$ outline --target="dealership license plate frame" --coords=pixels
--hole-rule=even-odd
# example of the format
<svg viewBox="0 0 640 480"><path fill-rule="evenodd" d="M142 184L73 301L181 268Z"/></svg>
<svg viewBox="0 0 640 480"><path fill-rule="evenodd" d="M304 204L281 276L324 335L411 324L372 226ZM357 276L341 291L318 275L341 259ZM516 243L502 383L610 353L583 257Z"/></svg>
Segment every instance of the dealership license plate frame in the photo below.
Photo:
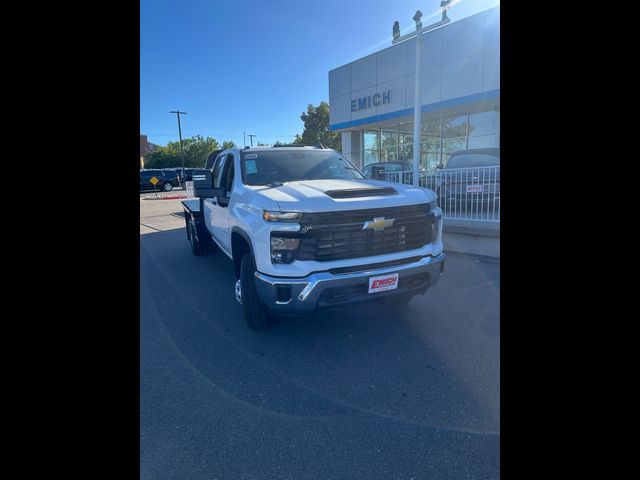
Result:
<svg viewBox="0 0 640 480"><path fill-rule="evenodd" d="M371 294L397 289L399 281L399 271L394 273L386 274L377 276L369 277L368 282L368 293ZM372 289L374 282L387 281L392 278L395 280L392 284L377 286Z"/></svg>

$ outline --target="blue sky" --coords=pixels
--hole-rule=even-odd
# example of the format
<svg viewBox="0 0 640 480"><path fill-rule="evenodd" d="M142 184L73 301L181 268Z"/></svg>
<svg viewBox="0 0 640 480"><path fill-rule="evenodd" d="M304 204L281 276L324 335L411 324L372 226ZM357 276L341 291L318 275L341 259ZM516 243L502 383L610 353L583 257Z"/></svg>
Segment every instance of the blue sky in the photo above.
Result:
<svg viewBox="0 0 640 480"><path fill-rule="evenodd" d="M218 141L231 140L241 146L244 132L255 134L254 143L290 142L296 133L302 133L303 124L299 117L309 103L316 104L323 100L328 101L328 71L391 45L392 23L398 19L402 35L416 29L412 17L419 8L423 14L423 26L440 20L440 0L322 0L318 1L298 0L141 0L140 117L140 133L148 135L149 141L162 145L178 139L176 116L167 112L178 109L189 113L181 118L183 138L198 134L215 137ZM454 0L448 15L454 21L500 4L500 0Z"/></svg>

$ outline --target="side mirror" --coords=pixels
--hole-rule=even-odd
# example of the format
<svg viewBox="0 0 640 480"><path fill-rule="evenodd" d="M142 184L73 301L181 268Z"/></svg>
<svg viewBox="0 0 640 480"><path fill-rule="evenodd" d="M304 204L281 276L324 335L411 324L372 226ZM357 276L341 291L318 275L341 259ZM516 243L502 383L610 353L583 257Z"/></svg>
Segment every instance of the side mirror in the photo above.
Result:
<svg viewBox="0 0 640 480"><path fill-rule="evenodd" d="M206 169L194 169L192 177L194 184L194 196L202 198L211 198L224 195L224 190L219 188L215 189L213 187L213 176L211 171Z"/></svg>
<svg viewBox="0 0 640 480"><path fill-rule="evenodd" d="M444 164L443 163L439 163L436 167L436 169L442 169L444 168Z"/></svg>
<svg viewBox="0 0 640 480"><path fill-rule="evenodd" d="M381 180L385 180L386 176L385 175L385 167L383 166L373 166L372 169L372 178L375 179Z"/></svg>

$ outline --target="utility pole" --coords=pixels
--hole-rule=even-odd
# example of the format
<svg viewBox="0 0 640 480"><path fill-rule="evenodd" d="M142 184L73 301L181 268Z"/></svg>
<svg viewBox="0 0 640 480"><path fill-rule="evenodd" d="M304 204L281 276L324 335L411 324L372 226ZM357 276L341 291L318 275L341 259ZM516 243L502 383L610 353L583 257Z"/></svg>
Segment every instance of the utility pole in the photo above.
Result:
<svg viewBox="0 0 640 480"><path fill-rule="evenodd" d="M251 144L251 148L253 145L252 141L254 136L257 136L253 134L249 134L248 136L250 137Z"/></svg>
<svg viewBox="0 0 640 480"><path fill-rule="evenodd" d="M184 169L184 153L181 132L180 114L186 115L186 112L176 111L171 111L168 113L174 113L178 116L177 117L179 132L179 138L181 153L182 167L181 178L185 178Z"/></svg>
<svg viewBox="0 0 640 480"><path fill-rule="evenodd" d="M243 132L243 149L246 145L246 132Z"/></svg>

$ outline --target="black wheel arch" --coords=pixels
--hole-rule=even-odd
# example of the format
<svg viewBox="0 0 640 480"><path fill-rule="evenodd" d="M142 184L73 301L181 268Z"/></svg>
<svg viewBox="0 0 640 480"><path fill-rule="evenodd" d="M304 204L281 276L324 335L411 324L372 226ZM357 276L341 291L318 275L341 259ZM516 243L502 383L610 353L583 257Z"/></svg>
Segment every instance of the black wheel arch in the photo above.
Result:
<svg viewBox="0 0 640 480"><path fill-rule="evenodd" d="M234 271L237 279L240 279L240 270L242 258L247 251L252 255L255 265L255 255L252 243L249 235L238 226L234 226L231 231L231 250L234 266Z"/></svg>

